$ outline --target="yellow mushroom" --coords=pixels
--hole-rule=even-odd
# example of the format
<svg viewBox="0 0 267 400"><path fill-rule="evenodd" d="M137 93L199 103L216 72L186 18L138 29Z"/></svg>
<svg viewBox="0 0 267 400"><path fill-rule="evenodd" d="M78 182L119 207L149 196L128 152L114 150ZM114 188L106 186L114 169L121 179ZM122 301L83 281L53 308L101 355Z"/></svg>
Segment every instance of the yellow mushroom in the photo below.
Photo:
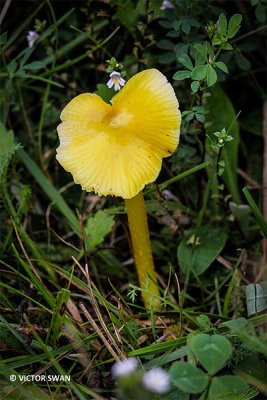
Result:
<svg viewBox="0 0 267 400"><path fill-rule="evenodd" d="M155 181L160 171L162 163L162 158L170 156L178 146L181 119L178 101L172 87L163 74L155 69L149 69L134 75L112 99L110 104L105 103L99 95L88 93L79 95L70 101L63 110L60 117L62 122L58 127L60 145L57 150L57 158L61 165L72 174L75 182L81 185L84 190L93 191L101 195L110 195L119 196L125 199L134 254L140 285L143 289L147 275L150 279L149 291L158 297L159 291L152 256L145 207L142 190L145 185ZM147 310L151 305L151 296L145 293L143 297ZM152 299L153 304L157 303Z"/></svg>

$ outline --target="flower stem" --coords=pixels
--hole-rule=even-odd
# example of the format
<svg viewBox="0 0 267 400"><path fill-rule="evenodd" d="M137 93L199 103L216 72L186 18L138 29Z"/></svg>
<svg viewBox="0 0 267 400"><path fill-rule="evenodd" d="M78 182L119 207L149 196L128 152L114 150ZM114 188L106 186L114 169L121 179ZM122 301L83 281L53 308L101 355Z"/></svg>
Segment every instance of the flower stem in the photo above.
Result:
<svg viewBox="0 0 267 400"><path fill-rule="evenodd" d="M146 208L143 193L141 190L138 195L130 199L126 199L125 201L132 244L134 258L140 287L146 291L142 291L142 295L146 310L149 310L152 306L154 310L159 310L160 306L159 295L159 290L153 259L149 232L147 219ZM149 282L148 286L145 285Z"/></svg>

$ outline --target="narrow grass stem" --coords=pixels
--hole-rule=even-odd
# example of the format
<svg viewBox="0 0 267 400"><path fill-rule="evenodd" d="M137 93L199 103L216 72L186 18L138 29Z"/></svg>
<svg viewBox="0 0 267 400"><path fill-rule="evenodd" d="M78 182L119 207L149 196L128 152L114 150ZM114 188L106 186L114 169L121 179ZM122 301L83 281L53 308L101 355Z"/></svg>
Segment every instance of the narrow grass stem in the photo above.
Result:
<svg viewBox="0 0 267 400"><path fill-rule="evenodd" d="M140 193L131 199L126 199L125 202L128 219L134 258L136 266L139 283L141 288L146 289L146 292L142 292L143 299L146 309L149 310L153 306L154 310L159 308L159 302L158 298L159 294L159 290L153 259L148 224L144 198L142 190ZM148 287L146 286L148 281Z"/></svg>

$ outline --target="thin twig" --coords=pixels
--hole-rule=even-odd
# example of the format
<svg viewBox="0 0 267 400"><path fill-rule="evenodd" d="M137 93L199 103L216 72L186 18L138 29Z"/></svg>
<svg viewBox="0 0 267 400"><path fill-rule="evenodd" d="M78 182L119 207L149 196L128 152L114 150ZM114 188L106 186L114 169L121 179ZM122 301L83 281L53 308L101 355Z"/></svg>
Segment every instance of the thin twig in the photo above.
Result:
<svg viewBox="0 0 267 400"><path fill-rule="evenodd" d="M118 362L121 360L116 353L106 338L103 333L87 310L83 303L80 303L80 307L82 310L87 319L90 324L101 339L110 353L114 359Z"/></svg>
<svg viewBox="0 0 267 400"><path fill-rule="evenodd" d="M16 236L22 251L26 259L34 274L39 281L43 286L45 286L39 274L34 266L31 261L24 247L20 237L19 235L15 224L14 221L12 221Z"/></svg>
<svg viewBox="0 0 267 400"><path fill-rule="evenodd" d="M1 25L7 12L12 0L6 0L6 1L3 8L1 13L0 16L0 25Z"/></svg>
<svg viewBox="0 0 267 400"><path fill-rule="evenodd" d="M112 335L107 327L103 318L97 302L92 289L92 283L90 277L88 266L88 264L85 265L84 269L77 260L72 256L72 258L76 264L77 265L78 265L80 269L85 276L87 281L88 286L90 295L89 296L89 300L91 304L99 322L105 334L105 336L94 321L94 327L97 326L97 330L96 331L97 333L101 332L101 338L105 337L105 342L103 343L109 343L109 347L108 349L112 348L113 353L118 355L120 360L126 358L126 355L117 344L116 341ZM90 316L91 319L89 321L91 324L92 317ZM84 311L82 307L81 307L83 311ZM88 311L87 312L89 315ZM88 319L87 315L86 316Z"/></svg>

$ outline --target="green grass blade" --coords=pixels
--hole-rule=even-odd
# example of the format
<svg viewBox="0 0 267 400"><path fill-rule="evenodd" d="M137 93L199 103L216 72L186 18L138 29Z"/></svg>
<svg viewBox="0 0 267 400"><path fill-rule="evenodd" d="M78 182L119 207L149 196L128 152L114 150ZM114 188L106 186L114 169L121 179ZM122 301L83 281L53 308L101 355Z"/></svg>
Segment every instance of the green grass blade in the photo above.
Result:
<svg viewBox="0 0 267 400"><path fill-rule="evenodd" d="M186 337L182 337L180 338L165 342L166 343L153 344L143 348L131 351L128 354L128 356L146 356L150 354L154 354L167 351L172 350L178 347L184 346L186 343Z"/></svg>
<svg viewBox="0 0 267 400"><path fill-rule="evenodd" d="M42 2L41 3L28 18L23 21L19 21L21 22L17 24L17 27L11 36L3 47L3 51L4 51L14 43L22 33L28 25L30 25L34 17L44 5L46 3ZM25 39L26 41L26 36Z"/></svg>
<svg viewBox="0 0 267 400"><path fill-rule="evenodd" d="M58 340L61 327L64 321L65 316L65 312L67 305L68 300L70 297L71 292L68 290L63 288L58 292L56 300L56 304L54 309L50 327L49 330L46 340L46 343L49 343L50 336L52 341L52 346L55 347L56 345L57 340Z"/></svg>
<svg viewBox="0 0 267 400"><path fill-rule="evenodd" d="M146 190L144 194L146 195L152 193L158 189L162 190L166 188L168 186L193 174L204 168L208 167L209 163L210 162L206 161L188 170L183 172L176 176L171 178L160 184L156 187Z"/></svg>
<svg viewBox="0 0 267 400"><path fill-rule="evenodd" d="M29 353L33 355L34 353L33 351L27 342L16 330L0 313L0 320L4 325L6 329L10 332L10 334L14 336L18 342L22 344L22 345L28 352ZM2 342L4 331L3 333L3 329L1 326L1 335L0 337Z"/></svg>
<svg viewBox="0 0 267 400"><path fill-rule="evenodd" d="M255 217L257 222L261 229L265 238L267 238L267 222L264 218L258 207L253 198L246 187L245 186L242 190Z"/></svg>
<svg viewBox="0 0 267 400"><path fill-rule="evenodd" d="M17 259L27 274L30 278L32 283L36 288L43 296L44 300L52 307L53 307L55 302L54 298L47 288L44 287L43 283L40 282L36 276L32 271L27 263L25 263L21 257L19 255L14 245L13 244L13 249Z"/></svg>
<svg viewBox="0 0 267 400"><path fill-rule="evenodd" d="M47 178L28 154L21 148L18 152L19 157L25 166L32 175L36 180L45 193L51 201L58 209L66 219L71 227L75 232L76 234L80 235L80 225L78 220L63 198L58 191Z"/></svg>

